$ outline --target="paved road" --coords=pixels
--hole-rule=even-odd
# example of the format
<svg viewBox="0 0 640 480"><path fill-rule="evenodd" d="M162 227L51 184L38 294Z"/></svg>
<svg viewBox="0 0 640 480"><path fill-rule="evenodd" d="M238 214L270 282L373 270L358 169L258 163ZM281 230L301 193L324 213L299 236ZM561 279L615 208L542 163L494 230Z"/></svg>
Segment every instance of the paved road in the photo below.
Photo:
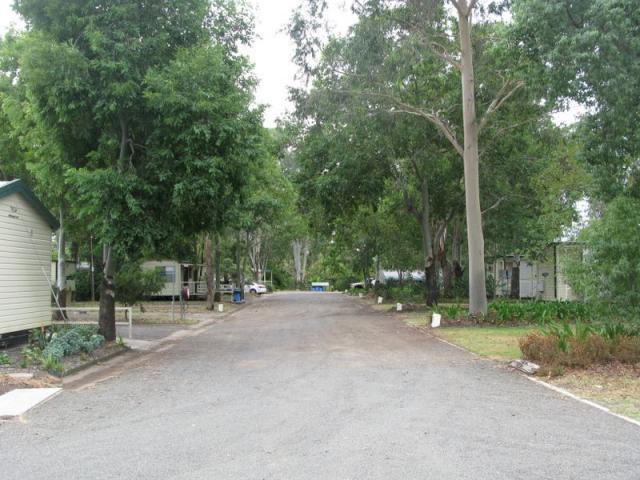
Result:
<svg viewBox="0 0 640 480"><path fill-rule="evenodd" d="M99 383L71 389L28 414L23 422L11 421L0 425L0 478L11 479L284 479L440 479L640 479L640 428L548 390L487 361L479 360L338 294L275 294L260 300L221 323L176 343L172 348L131 361L131 368Z"/></svg>

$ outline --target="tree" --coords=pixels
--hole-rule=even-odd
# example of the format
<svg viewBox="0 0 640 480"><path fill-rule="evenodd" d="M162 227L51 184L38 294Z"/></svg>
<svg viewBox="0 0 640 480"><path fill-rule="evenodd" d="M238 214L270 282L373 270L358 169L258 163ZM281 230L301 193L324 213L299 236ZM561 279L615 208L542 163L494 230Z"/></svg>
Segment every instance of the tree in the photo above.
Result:
<svg viewBox="0 0 640 480"><path fill-rule="evenodd" d="M7 72L16 83L25 89L29 109L38 125L42 125L64 154L64 185L77 209L77 216L102 243L104 271L100 299L100 331L108 340L115 337L115 296L114 277L118 258L140 255L146 245L151 249L175 233L166 225L178 226L188 233L196 226L210 226L210 218L205 213L236 184L228 178L242 180L238 170L228 166L221 177L213 161L219 157L232 163L242 157L225 155L247 141L260 117L259 112L248 112L248 91L251 87L247 63L237 52L238 43L248 39L246 18L231 0L212 4L206 0L139 2L135 1L101 2L92 0L74 1L17 0L14 7L26 20L29 30L19 38L12 69ZM160 98L158 94L171 78L183 86L195 79L190 100L208 100L204 103L180 102L177 94ZM199 151L184 158L175 154L194 138ZM231 107L230 121L211 128L209 115L215 111L224 119ZM196 193L194 209L188 211L184 208L191 193ZM201 73L194 69L199 66L218 69Z"/></svg>
<svg viewBox="0 0 640 480"><path fill-rule="evenodd" d="M636 308L640 306L640 245L637 241L640 229L640 200L627 196L620 196L611 202L601 218L595 220L577 237L582 244L579 248L585 250L584 257L578 253L569 266L568 271L572 287L588 301L601 301L614 303L624 308L629 307Z"/></svg>
<svg viewBox="0 0 640 480"><path fill-rule="evenodd" d="M640 197L639 172L636 159L640 150L640 136L637 129L638 101L640 94L640 64L638 54L640 11L635 0L586 0L570 2L563 0L514 0L512 9L514 18L513 33L525 53L538 64L536 78L546 89L547 102L563 109L571 100L586 107L578 131L582 147L580 154L593 175L597 189L591 194L607 202L625 191Z"/></svg>
<svg viewBox="0 0 640 480"><path fill-rule="evenodd" d="M443 2L389 2L372 0L354 5L359 20L346 37L330 39L314 67L308 67L319 37L304 33L304 29L317 27L315 22L297 11L290 30L298 45L297 57L305 72L314 76L313 90L307 95L297 91L298 115L312 125L305 134L305 142L315 153L308 164L318 177L316 184L332 192L330 202L339 201L345 209L348 196L357 202L361 188L371 186L370 197L377 198L389 173L398 179L398 188L404 191L407 206L421 224L425 264L430 292L426 301L435 302L438 259L446 260L446 241L449 223L463 214L458 207L466 208L470 272L470 311L482 314L486 309L484 254L480 184L483 172L479 169L479 137L482 132L486 146L508 134L516 136L521 125L537 121L546 111L536 105L535 89L524 91L524 80L528 66L514 45L510 45L502 23L485 19L472 35L472 16L477 2L452 1L457 17L453 19ZM502 125L502 110L516 99L521 110L520 118L508 117L510 124ZM355 168L342 168L349 156L335 150L348 151L366 167L360 177ZM482 88L475 92L476 64L482 76ZM386 174L381 167L367 168L372 163L381 164L380 158L388 159ZM454 167L455 157L463 157L461 173ZM464 204L456 200L462 179ZM485 112L480 119L475 115L476 102ZM317 148L321 135L326 138L326 147ZM497 170L488 170L485 176L494 175L503 178ZM458 229L455 242L457 249L461 244ZM473 49L480 54L479 61L473 57ZM338 194L344 189L348 193L344 197ZM465 141L459 141L461 129Z"/></svg>

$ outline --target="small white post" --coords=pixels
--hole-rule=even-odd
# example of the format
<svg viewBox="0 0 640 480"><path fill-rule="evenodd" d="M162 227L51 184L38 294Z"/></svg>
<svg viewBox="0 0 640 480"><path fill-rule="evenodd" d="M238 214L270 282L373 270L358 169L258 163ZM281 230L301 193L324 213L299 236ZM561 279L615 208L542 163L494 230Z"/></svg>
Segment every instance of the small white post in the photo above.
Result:
<svg viewBox="0 0 640 480"><path fill-rule="evenodd" d="M378 295L377 302L378 304L382 304L383 302L383 297L379 296Z"/></svg>
<svg viewBox="0 0 640 480"><path fill-rule="evenodd" d="M397 312L401 312L403 307L404 306L400 303L397 303L396 306L396 310Z"/></svg>
<svg viewBox="0 0 640 480"><path fill-rule="evenodd" d="M431 327L434 328L439 328L441 324L441 314L433 312L432 317Z"/></svg>
<svg viewBox="0 0 640 480"><path fill-rule="evenodd" d="M128 320L129 324L128 326L129 332L129 339L133 339L132 324L132 311L133 311L132 307L129 307L126 312L127 312L128 316Z"/></svg>
<svg viewBox="0 0 640 480"><path fill-rule="evenodd" d="M359 298L363 298L363 293L359 293L358 296L359 294Z"/></svg>
<svg viewBox="0 0 640 480"><path fill-rule="evenodd" d="M223 303L219 303L218 306L218 310L221 314L223 312L224 308L224 307Z"/></svg>

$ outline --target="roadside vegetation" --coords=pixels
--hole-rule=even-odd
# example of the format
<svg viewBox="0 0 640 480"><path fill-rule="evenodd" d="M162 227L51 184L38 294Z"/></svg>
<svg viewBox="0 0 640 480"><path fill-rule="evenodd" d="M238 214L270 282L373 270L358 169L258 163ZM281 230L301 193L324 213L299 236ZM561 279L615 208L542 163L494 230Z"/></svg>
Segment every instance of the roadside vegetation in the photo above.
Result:
<svg viewBox="0 0 640 480"><path fill-rule="evenodd" d="M61 376L70 369L104 355L103 349L110 353L124 348L120 341L109 345L105 345L105 338L98 333L98 327L94 325L83 325L81 326L56 326L39 329L34 329L30 332L28 344L21 349L19 364L14 366L24 369L30 369L37 368L56 376ZM98 351L102 355L97 355Z"/></svg>

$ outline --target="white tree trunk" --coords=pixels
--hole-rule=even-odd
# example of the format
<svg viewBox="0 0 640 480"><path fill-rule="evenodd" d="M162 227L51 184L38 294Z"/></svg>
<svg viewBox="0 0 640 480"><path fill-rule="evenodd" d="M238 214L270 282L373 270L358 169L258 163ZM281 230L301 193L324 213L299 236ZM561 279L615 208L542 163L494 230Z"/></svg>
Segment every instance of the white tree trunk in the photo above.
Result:
<svg viewBox="0 0 640 480"><path fill-rule="evenodd" d="M252 272L256 281L260 281L262 272L266 261L263 257L262 240L262 233L259 229L255 231L247 234L249 259L250 259Z"/></svg>
<svg viewBox="0 0 640 480"><path fill-rule="evenodd" d="M459 0L458 5L459 30L461 53L461 67L464 135L464 169L466 212L469 259L469 310L472 315L486 314L487 308L484 256L484 242L480 201L479 182L479 165L478 126L476 114L473 55L471 37L473 0L469 3L465 0Z"/></svg>
<svg viewBox="0 0 640 480"><path fill-rule="evenodd" d="M296 287L297 289L304 283L306 276L306 271L309 253L310 253L309 239L305 237L301 239L295 239L292 243L292 248L294 260L294 268Z"/></svg>
<svg viewBox="0 0 640 480"><path fill-rule="evenodd" d="M65 244L65 237L62 208L59 215L60 226L58 232L58 250L57 273L56 285L60 296L63 296L66 288L66 277ZM59 299L62 303L64 300Z"/></svg>

